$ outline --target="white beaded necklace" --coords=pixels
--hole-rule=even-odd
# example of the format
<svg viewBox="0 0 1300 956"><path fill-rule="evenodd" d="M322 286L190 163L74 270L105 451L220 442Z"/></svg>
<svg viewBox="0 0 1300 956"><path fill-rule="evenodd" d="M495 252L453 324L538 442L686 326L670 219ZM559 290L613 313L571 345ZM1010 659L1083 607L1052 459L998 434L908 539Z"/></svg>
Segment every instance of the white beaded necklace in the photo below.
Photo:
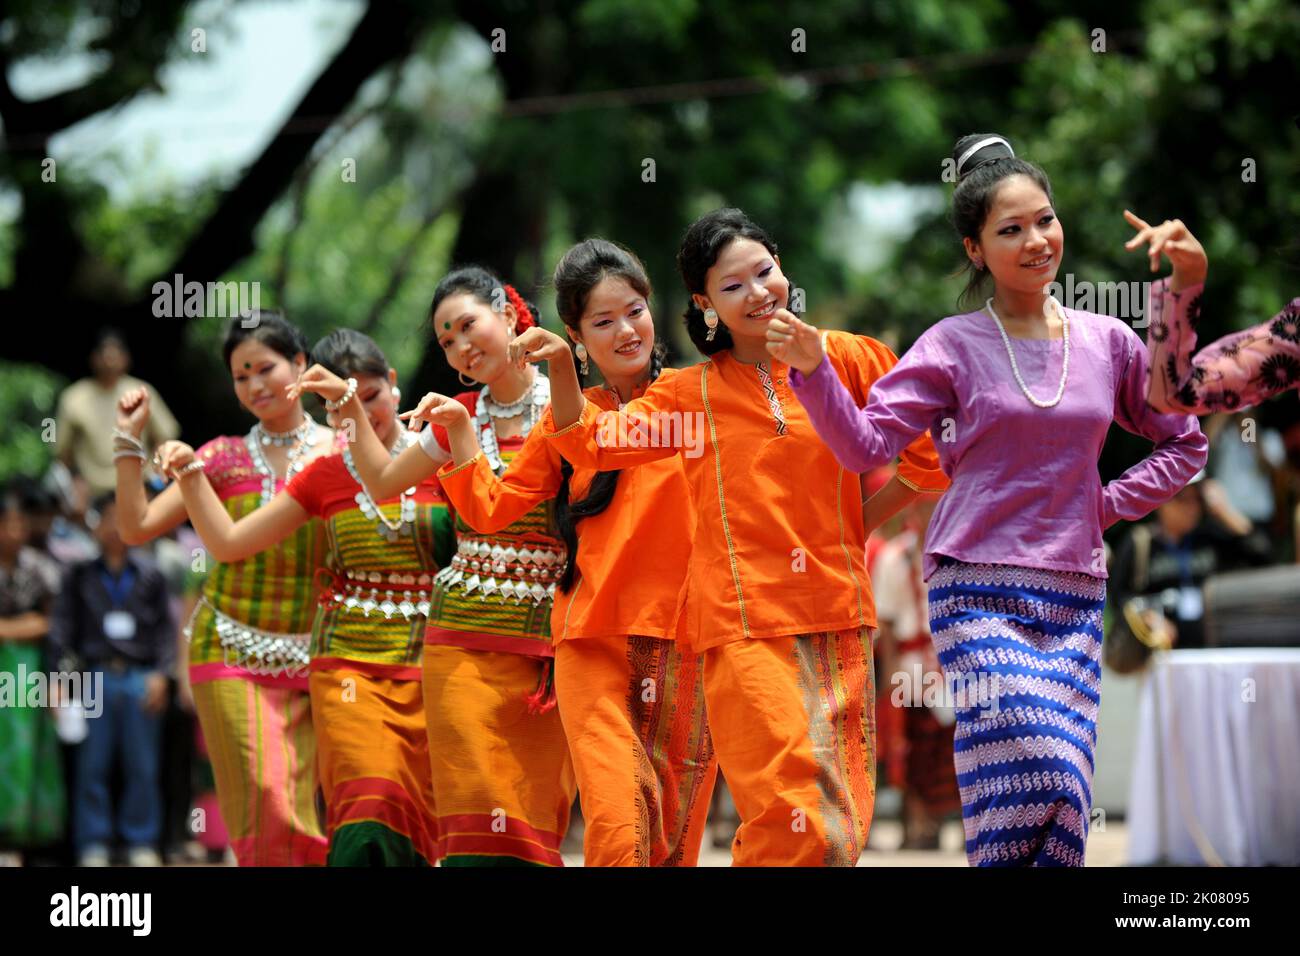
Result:
<svg viewBox="0 0 1300 956"><path fill-rule="evenodd" d="M1043 401L1031 394L1019 370L1011 341L1000 319L993 308L993 301L991 297L986 301L986 309L997 325L1004 343L1015 379L1024 395L1038 408L1052 408L1062 400L1068 374L1070 351L1069 320L1062 306L1053 296L1048 296L1061 319L1063 326L1063 360L1061 376L1056 395L1050 401Z"/></svg>
<svg viewBox="0 0 1300 956"><path fill-rule="evenodd" d="M411 533L404 526L414 525L416 515L415 486L408 488L399 496L399 514L395 522L391 522L373 500L355 467L350 445L346 445L343 452L344 463L350 475L360 487L354 498L363 515L374 522L377 518L376 533L390 542L394 542L403 535ZM414 437L406 428L401 428L396 442L389 452L394 458L416 441Z"/></svg>
<svg viewBox="0 0 1300 956"><path fill-rule="evenodd" d="M488 463L495 473L500 474L504 466L501 459L493 419L497 417L516 417L519 412L509 416L501 415L498 410L523 406L522 411L525 417L522 433L525 437L540 418L541 412L550 401L550 380L538 372L535 377L531 390L531 398L527 394L517 402L509 406L501 406L492 400L487 386L482 387L475 417L480 447Z"/></svg>
<svg viewBox="0 0 1300 956"><path fill-rule="evenodd" d="M303 454L315 444L317 432L317 422L308 414L305 421L291 432L283 433L267 433L259 423L255 424L246 437L245 444L254 468L262 477L261 504L267 504L275 495L277 480L274 470L263 454L262 445L268 443L268 437L279 446L284 435L297 436L295 440L286 453L286 471L284 479L286 484L306 466Z"/></svg>

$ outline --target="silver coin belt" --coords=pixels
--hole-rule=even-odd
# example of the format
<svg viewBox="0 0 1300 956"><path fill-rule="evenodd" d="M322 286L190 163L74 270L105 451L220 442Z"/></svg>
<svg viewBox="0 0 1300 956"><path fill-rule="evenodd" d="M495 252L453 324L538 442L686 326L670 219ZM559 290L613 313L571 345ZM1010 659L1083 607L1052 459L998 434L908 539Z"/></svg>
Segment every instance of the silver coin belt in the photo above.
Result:
<svg viewBox="0 0 1300 956"><path fill-rule="evenodd" d="M446 590L459 589L468 595L477 591L482 602L495 593L502 601L513 600L517 605L528 599L539 605L553 596L565 563L565 551L540 546L519 548L494 544L487 540L469 537L460 539L457 552L448 566L438 573L435 582Z"/></svg>
<svg viewBox="0 0 1300 956"><path fill-rule="evenodd" d="M414 617L427 617L430 604L429 599L435 576L427 574L364 572L350 571L339 577L331 595L334 602L349 612L359 612L367 618L373 612L382 613L387 620L400 613L407 622ZM380 584L388 584L388 588L380 588Z"/></svg>
<svg viewBox="0 0 1300 956"><path fill-rule="evenodd" d="M213 614L216 632L224 653L226 665L237 665L253 673L268 675L304 673L309 663L310 632L301 634L267 631L244 624L221 612L205 597L199 600L184 631L186 638L191 638L194 618L200 607L206 606Z"/></svg>

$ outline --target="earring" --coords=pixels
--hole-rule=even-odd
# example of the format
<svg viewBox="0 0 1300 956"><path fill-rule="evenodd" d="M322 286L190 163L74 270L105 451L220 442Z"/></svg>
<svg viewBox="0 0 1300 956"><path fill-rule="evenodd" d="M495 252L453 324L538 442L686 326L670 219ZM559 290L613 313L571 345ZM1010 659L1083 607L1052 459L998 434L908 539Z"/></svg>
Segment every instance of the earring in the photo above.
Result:
<svg viewBox="0 0 1300 956"><path fill-rule="evenodd" d="M400 402L401 398L401 391L399 387L395 386L391 389L395 401Z"/></svg>
<svg viewBox="0 0 1300 956"><path fill-rule="evenodd" d="M458 380L460 381L461 385L468 388L478 384L472 377L469 381L466 381L463 373L458 372Z"/></svg>
<svg viewBox="0 0 1300 956"><path fill-rule="evenodd" d="M977 271L983 271L985 267L983 257L975 257L972 261L974 266Z"/></svg>
<svg viewBox="0 0 1300 956"><path fill-rule="evenodd" d="M716 310L710 308L704 311L704 320L708 330L705 337L706 341L712 341L714 340L719 319Z"/></svg>
<svg viewBox="0 0 1300 956"><path fill-rule="evenodd" d="M575 348L575 352L580 364L581 374L585 376L589 371L587 350L583 344L579 343Z"/></svg>

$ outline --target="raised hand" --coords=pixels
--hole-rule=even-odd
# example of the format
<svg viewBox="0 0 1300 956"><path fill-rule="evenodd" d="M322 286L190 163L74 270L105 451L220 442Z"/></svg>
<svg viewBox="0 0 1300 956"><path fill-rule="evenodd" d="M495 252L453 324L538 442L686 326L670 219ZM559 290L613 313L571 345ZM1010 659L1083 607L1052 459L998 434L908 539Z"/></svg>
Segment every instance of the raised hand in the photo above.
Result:
<svg viewBox="0 0 1300 956"><path fill-rule="evenodd" d="M195 452L191 446L178 440L168 440L159 446L153 457L153 463L163 475L173 480L177 479L177 471L195 461Z"/></svg>
<svg viewBox="0 0 1300 956"><path fill-rule="evenodd" d="M129 433L138 438L143 434L150 416L148 388L139 387L127 391L118 399L118 408L117 427L121 430Z"/></svg>
<svg viewBox="0 0 1300 956"><path fill-rule="evenodd" d="M465 406L453 398L433 392L425 394L414 409L397 415L399 419L408 419L408 428L413 431L418 430L417 422L423 421L449 428L461 421L469 421L469 413Z"/></svg>
<svg viewBox="0 0 1300 956"><path fill-rule="evenodd" d="M311 392L328 401L336 402L347 392L347 382L320 364L314 364L300 375L297 380L286 387L286 396L291 399L297 399L305 392Z"/></svg>
<svg viewBox="0 0 1300 956"><path fill-rule="evenodd" d="M1203 247L1181 220L1166 220L1160 224L1153 226L1126 209L1123 214L1126 220L1138 233L1125 244L1125 248L1131 250L1139 247L1144 243L1148 244L1147 252L1152 273L1158 271L1161 254L1168 258L1173 269L1171 289L1175 291L1204 282L1208 269L1208 260Z"/></svg>
<svg viewBox="0 0 1300 956"><path fill-rule="evenodd" d="M797 369L805 375L811 374L826 356L821 332L805 322L786 309L778 309L768 323L766 348L775 358Z"/></svg>
<svg viewBox="0 0 1300 956"><path fill-rule="evenodd" d="M560 336L537 325L526 330L511 341L508 347L509 361L522 367L527 363L539 363L543 361L552 361L564 356L571 357L569 344Z"/></svg>

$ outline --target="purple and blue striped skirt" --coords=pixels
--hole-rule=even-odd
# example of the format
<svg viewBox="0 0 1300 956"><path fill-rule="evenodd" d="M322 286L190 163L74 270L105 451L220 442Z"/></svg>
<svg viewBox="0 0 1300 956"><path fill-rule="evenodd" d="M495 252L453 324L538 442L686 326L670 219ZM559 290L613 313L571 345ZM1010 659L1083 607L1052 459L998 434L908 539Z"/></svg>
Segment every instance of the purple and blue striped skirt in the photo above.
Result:
<svg viewBox="0 0 1300 956"><path fill-rule="evenodd" d="M1083 865L1090 810L1101 671L1100 666L1105 579L1084 574L991 564L971 564L946 559L928 581L931 632L956 710L954 753L969 863L976 866Z"/></svg>

